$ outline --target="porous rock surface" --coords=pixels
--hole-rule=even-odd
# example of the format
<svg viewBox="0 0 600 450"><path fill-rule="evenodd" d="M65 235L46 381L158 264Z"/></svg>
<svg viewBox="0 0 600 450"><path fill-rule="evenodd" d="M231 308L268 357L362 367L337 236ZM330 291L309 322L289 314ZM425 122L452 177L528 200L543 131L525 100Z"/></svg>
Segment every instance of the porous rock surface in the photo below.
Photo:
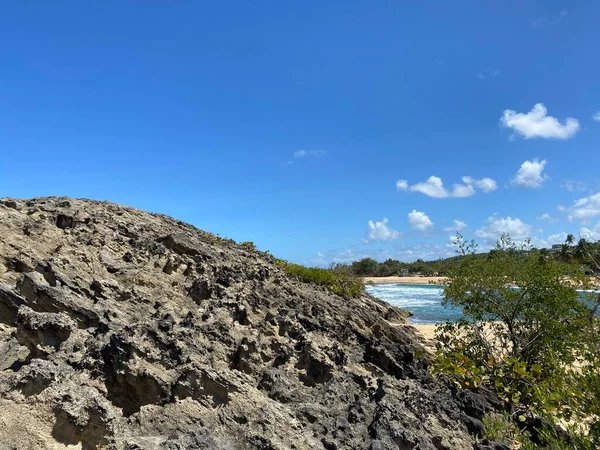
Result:
<svg viewBox="0 0 600 450"><path fill-rule="evenodd" d="M428 375L422 347L404 312L366 295L356 299L346 299L288 277L271 256L202 231L171 218L105 202L52 197L29 200L0 199L0 449L8 449L302 449L470 449L475 445L469 434L481 429L481 416L487 407L483 398L460 398Z"/></svg>

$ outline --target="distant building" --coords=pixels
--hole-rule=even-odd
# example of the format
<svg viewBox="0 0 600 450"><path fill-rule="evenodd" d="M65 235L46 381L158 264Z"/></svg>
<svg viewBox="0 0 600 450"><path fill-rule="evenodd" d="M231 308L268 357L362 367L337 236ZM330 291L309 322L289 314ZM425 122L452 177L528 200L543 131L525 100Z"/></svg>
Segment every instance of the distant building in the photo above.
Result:
<svg viewBox="0 0 600 450"><path fill-rule="evenodd" d="M562 248L564 244L553 244L549 250L548 248L548 252L553 255L555 255L562 251Z"/></svg>
<svg viewBox="0 0 600 450"><path fill-rule="evenodd" d="M409 273L408 269L401 269L400 272L400 276L405 277L409 275Z"/></svg>

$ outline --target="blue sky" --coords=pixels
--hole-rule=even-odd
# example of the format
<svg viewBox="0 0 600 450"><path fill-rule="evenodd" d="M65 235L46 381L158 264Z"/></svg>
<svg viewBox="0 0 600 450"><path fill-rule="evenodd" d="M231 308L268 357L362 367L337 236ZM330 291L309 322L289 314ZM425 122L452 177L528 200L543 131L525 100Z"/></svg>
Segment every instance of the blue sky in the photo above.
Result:
<svg viewBox="0 0 600 450"><path fill-rule="evenodd" d="M600 3L594 1L420 2L379 1L271 2L119 1L3 2L0 25L0 196L24 197L58 195L104 199L168 214L238 241L250 240L280 257L309 264L325 264L368 256L409 260L450 255L449 236L457 226L485 247L503 230L518 238L531 235L540 246L560 241L566 232L577 234L583 228L600 237L600 116L600 60L597 49L600 38Z"/></svg>

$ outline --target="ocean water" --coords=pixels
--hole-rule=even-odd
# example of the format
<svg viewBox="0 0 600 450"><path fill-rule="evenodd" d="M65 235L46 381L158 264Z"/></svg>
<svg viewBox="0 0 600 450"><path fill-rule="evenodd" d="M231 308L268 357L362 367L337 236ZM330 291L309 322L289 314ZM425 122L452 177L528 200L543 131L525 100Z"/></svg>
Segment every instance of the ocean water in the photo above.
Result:
<svg viewBox="0 0 600 450"><path fill-rule="evenodd" d="M376 297L393 305L412 312L413 316L409 318L410 322L416 324L427 324L444 322L448 320L457 320L463 316L461 308L447 307L442 306L442 287L434 285L387 284L366 285L367 292ZM594 302L600 292L599 290L594 290L584 291L580 290L580 298L585 302Z"/></svg>
<svg viewBox="0 0 600 450"><path fill-rule="evenodd" d="M456 320L462 316L462 310L458 308L445 307L441 305L443 288L435 285L384 284L366 285L367 292L380 299L413 313L409 320L415 324L427 324L443 322L450 320Z"/></svg>

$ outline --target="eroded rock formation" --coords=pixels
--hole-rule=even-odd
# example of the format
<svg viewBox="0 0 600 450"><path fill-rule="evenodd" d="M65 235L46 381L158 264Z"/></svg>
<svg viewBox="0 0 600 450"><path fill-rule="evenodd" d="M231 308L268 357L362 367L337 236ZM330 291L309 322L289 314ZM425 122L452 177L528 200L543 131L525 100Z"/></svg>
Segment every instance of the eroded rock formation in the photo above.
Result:
<svg viewBox="0 0 600 450"><path fill-rule="evenodd" d="M0 448L35 449L73 448L164 449L473 449L470 433L481 429L481 399L462 399L428 376L421 346L404 313L369 296L346 300L321 288L290 279L268 255L245 248L165 216L148 213L110 203L62 198L41 198L30 200L0 199Z"/></svg>

